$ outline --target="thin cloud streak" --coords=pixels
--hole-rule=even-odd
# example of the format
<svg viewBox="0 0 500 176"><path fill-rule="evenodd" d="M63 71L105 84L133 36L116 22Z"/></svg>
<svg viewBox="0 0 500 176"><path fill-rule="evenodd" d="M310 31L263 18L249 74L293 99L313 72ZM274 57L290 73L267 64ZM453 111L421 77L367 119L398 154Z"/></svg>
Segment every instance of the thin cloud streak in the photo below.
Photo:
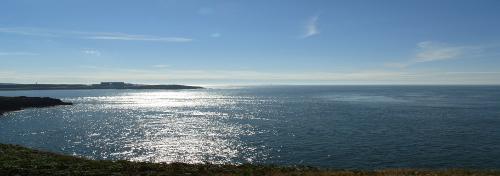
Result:
<svg viewBox="0 0 500 176"><path fill-rule="evenodd" d="M0 56L33 56L40 55L39 53L23 52L0 52Z"/></svg>
<svg viewBox="0 0 500 176"><path fill-rule="evenodd" d="M70 31L60 30L52 30L36 28L0 28L0 33L10 34L17 35L34 36L43 37L53 37L76 38L81 39L104 40L111 40L134 41L140 41L163 42L190 42L194 40L194 39L183 37L165 37L149 35L144 35L121 33L97 32Z"/></svg>
<svg viewBox="0 0 500 176"><path fill-rule="evenodd" d="M210 36L213 38L217 38L221 37L221 34L219 33L212 33Z"/></svg>
<svg viewBox="0 0 500 176"><path fill-rule="evenodd" d="M324 81L337 81L342 80L346 81L351 80L380 80L398 76L403 76L409 74L404 72L399 72L379 70L365 71L341 72L265 72L250 70L181 70L171 69L167 70L151 69L144 68L140 69L132 68L118 68L83 65L78 70L74 70L74 72L91 77L103 77L117 79L127 79L131 78L138 79L150 79L167 80L171 79L175 80L179 79L184 80L231 80L235 79L242 80L255 80L259 81L274 80L297 81L317 80ZM171 67L168 65L159 64L151 66L155 68L162 68Z"/></svg>
<svg viewBox="0 0 500 176"><path fill-rule="evenodd" d="M158 68L166 68L171 67L169 65L159 64L158 65L154 65L151 67Z"/></svg>
<svg viewBox="0 0 500 176"><path fill-rule="evenodd" d="M19 35L31 36L46 37L58 37L60 36L54 33L56 32L46 30L44 29L36 28L18 27L14 27L12 28L0 28L0 33L10 34Z"/></svg>
<svg viewBox="0 0 500 176"><path fill-rule="evenodd" d="M500 72L496 72L492 71L488 72L489 71L484 71L482 72L447 72L444 74L462 74L477 75L493 74L499 74L500 76Z"/></svg>
<svg viewBox="0 0 500 176"><path fill-rule="evenodd" d="M153 36L137 35L119 34L115 34L113 35L101 35L95 36L85 37L86 39L105 40L116 40L135 41L148 41L167 42L190 42L194 40L189 38L175 37L159 37Z"/></svg>
<svg viewBox="0 0 500 176"><path fill-rule="evenodd" d="M413 60L416 62L430 62L434 61L452 59L463 56L465 54L471 49L470 47L460 46L449 46L446 44L438 43L430 41L424 41L426 42L421 42L417 44L419 51L416 55L415 59Z"/></svg>
<svg viewBox="0 0 500 176"><path fill-rule="evenodd" d="M128 82L170 83L178 81L195 83L200 81L232 82L236 80L243 82L264 83L303 83L307 82L312 83L337 84L438 84L456 84L459 79L460 83L469 84L500 84L500 72L478 72L471 74L464 73L452 74L448 72L412 72L390 71L379 70L367 71L337 72L309 72L289 73L261 72L250 70L162 70L140 69L104 68L99 67L75 70L70 75L64 74L64 70L57 71L51 74L37 74L36 72L0 74L0 79L12 82L14 77L18 80L29 82L37 81L39 82L80 83L85 82L90 83L102 81L117 80Z"/></svg>

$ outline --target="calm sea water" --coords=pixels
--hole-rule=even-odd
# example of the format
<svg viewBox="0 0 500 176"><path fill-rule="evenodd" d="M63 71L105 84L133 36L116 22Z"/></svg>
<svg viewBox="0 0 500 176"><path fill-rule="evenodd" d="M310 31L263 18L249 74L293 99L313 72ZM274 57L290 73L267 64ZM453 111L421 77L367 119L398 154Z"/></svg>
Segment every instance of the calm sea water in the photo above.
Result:
<svg viewBox="0 0 500 176"><path fill-rule="evenodd" d="M39 149L97 159L122 159L138 161L199 163L203 162L222 163L258 163L284 165L307 165L323 167L368 169L392 167L439 168L459 167L474 168L500 168L500 86L273 86L268 87L247 87L194 90L79 90L35 91L0 91L1 96L49 96L76 103L72 106L60 106L51 108L31 109L9 113L0 118L0 143L19 144Z"/></svg>

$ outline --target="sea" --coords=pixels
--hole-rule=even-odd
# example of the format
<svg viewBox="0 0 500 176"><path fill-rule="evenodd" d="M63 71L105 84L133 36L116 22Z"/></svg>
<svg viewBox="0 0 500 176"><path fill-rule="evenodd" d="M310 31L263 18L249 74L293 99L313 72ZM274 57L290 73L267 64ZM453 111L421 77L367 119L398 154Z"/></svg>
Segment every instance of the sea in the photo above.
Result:
<svg viewBox="0 0 500 176"><path fill-rule="evenodd" d="M38 96L58 98L75 104L45 108L32 108L0 115L0 143L17 144L41 150L94 159L157 162L209 163L222 164L242 164L246 163L288 166L310 166L322 168L354 169L403 168L463 168L484 169L500 167L500 86L337 86L232 86L190 90L52 90L0 91L0 96Z"/></svg>

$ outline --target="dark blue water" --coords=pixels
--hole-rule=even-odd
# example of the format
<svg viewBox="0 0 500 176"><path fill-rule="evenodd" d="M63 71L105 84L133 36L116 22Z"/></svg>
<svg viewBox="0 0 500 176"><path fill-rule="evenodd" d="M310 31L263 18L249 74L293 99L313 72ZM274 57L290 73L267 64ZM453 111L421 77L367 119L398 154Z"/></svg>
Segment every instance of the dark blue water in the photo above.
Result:
<svg viewBox="0 0 500 176"><path fill-rule="evenodd" d="M167 91L155 90L78 90L56 91L1 91L0 95L50 96L73 102L74 106L60 106L51 108L31 109L9 113L0 118L0 143L13 143L56 152L98 159L124 159L137 161L168 162L258 163L284 165L307 165L323 167L368 169L394 167L431 168L500 168L500 86L272 86L268 87L249 87Z"/></svg>

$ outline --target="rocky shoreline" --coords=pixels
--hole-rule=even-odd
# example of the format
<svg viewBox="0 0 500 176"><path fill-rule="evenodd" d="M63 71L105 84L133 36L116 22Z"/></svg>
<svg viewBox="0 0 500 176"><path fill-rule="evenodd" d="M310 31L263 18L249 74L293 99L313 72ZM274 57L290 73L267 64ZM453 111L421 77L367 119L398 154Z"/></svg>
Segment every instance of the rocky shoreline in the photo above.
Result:
<svg viewBox="0 0 500 176"><path fill-rule="evenodd" d="M28 97L24 96L14 97L8 97L0 96L0 115L1 115L6 112L15 111L21 110L27 108L35 108L48 107L60 105L72 105L72 103L66 102L61 101L63 100L46 97Z"/></svg>

